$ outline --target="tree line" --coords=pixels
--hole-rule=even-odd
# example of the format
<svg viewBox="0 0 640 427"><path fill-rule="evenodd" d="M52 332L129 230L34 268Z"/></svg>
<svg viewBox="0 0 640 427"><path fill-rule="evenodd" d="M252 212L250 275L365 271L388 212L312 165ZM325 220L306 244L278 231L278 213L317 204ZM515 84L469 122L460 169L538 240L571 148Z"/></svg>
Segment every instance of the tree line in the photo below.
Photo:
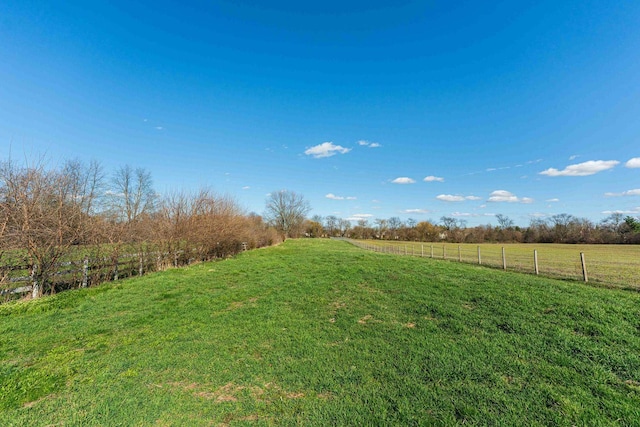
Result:
<svg viewBox="0 0 640 427"><path fill-rule="evenodd" d="M360 218L355 225L350 221L332 215L324 217L315 216L305 222L305 234L310 237L347 237L359 239L372 239L414 241L443 241L455 243L478 243L501 242L526 243L561 243L574 244L578 243L599 244L640 244L640 222L638 218L615 213L598 223L568 214L562 213L543 218L533 219L527 227L514 226L514 221L507 216L500 214L496 215L497 225L480 225L468 228L465 221L453 217L443 216L438 223L432 220L419 222L413 219L404 221L397 217L369 220Z"/></svg>
<svg viewBox="0 0 640 427"><path fill-rule="evenodd" d="M122 166L107 174L100 163L69 160L56 167L48 167L43 160L24 165L10 159L0 162L0 265L18 252L33 269L34 281L42 285L38 293L56 292L53 277L59 262L79 251L94 256L118 258L124 251L170 253L196 260L205 260L232 255L242 250L270 245L280 241L282 236L259 215L245 212L233 198L215 193L207 188L194 191L178 191L160 195L154 189L151 174L143 168L135 168L128 165Z"/></svg>

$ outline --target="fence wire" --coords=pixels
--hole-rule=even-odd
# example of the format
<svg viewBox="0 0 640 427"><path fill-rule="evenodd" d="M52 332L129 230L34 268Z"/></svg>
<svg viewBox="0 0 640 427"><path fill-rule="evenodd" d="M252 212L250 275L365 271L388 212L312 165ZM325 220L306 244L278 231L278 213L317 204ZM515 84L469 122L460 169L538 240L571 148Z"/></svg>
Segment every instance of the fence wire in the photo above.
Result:
<svg viewBox="0 0 640 427"><path fill-rule="evenodd" d="M571 245L549 244L479 244L432 243L369 240L364 241L345 238L343 240L363 249L381 253L428 258L460 262L507 270L539 275L552 278L593 282L604 286L640 290L640 245Z"/></svg>

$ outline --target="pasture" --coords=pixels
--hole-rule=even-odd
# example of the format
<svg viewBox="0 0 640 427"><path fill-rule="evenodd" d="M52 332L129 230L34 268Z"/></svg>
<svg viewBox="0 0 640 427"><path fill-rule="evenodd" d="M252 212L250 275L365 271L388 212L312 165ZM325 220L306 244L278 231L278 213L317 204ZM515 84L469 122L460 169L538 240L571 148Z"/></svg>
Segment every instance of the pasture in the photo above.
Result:
<svg viewBox="0 0 640 427"><path fill-rule="evenodd" d="M229 260L198 264L24 302L13 302L0 306L0 425L92 425L223 426L246 425L561 425L637 425L640 419L640 294L631 290L611 289L459 263L363 251L344 241L292 240L275 247L247 252Z"/></svg>
<svg viewBox="0 0 640 427"><path fill-rule="evenodd" d="M584 254L589 281L603 286L624 288L640 290L640 245L548 244L500 243L471 244L467 243L414 242L375 240L359 240L353 242L366 248L389 253L458 261L475 264L479 263L478 251L480 254L480 264L503 269L502 247L505 251L507 270L512 270L535 274L534 251L537 252L539 275L562 279L583 280L583 274L580 253Z"/></svg>

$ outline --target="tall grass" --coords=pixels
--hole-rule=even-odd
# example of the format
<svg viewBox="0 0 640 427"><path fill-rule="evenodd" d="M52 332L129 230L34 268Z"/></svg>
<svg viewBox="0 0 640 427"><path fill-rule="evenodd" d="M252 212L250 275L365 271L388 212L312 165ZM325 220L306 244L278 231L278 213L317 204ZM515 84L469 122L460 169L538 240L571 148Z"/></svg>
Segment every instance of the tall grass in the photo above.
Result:
<svg viewBox="0 0 640 427"><path fill-rule="evenodd" d="M234 259L167 271L90 289L64 293L34 301L0 306L0 425L319 425L635 425L640 419L640 295L633 292L600 288L455 263L366 252L340 241L291 240L277 247L244 253Z"/></svg>

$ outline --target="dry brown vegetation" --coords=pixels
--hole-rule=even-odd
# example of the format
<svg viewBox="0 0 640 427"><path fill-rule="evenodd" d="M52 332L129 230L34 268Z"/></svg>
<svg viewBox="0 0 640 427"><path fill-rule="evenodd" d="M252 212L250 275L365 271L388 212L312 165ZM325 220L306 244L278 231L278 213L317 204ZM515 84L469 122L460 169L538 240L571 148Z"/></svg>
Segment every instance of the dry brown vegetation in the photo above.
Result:
<svg viewBox="0 0 640 427"><path fill-rule="evenodd" d="M59 267L59 261L69 259L71 253L95 257L116 259L126 251L142 254L149 253L159 254L158 263L166 266L196 260L205 260L229 256L243 250L271 245L279 241L280 235L265 223L260 216L246 213L231 197L218 195L206 188L195 192L175 192L162 197L154 191L151 175L142 168L121 167L108 179L100 164L96 162L86 164L79 161L67 161L59 168L48 168L43 160L24 165L8 160L0 163L0 266L16 260L7 260L9 254L30 266L34 285L32 295L36 297L55 290L50 279Z"/></svg>

